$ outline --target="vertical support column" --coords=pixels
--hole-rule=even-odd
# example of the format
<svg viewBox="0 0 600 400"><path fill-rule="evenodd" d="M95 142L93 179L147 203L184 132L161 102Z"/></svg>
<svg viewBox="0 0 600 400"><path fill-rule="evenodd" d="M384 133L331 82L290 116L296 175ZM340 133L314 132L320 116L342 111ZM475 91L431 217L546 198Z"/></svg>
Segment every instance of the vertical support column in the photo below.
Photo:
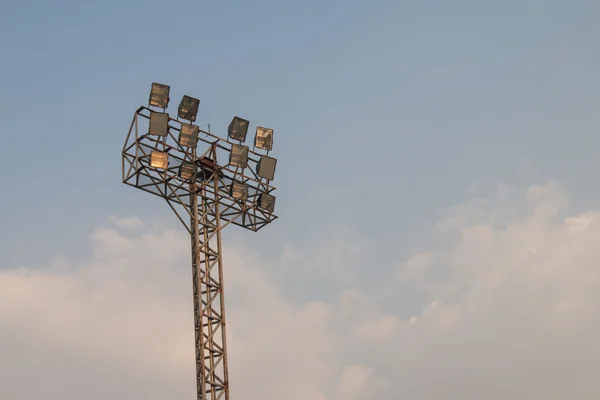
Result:
<svg viewBox="0 0 600 400"><path fill-rule="evenodd" d="M225 302L224 303L223 268L222 248L221 233L221 224L219 197L219 174L215 174L215 178L213 181L213 187L215 199L214 216L216 227L216 250L219 255L218 260L216 273L218 277L219 285L219 294L220 322L220 330L222 353L223 353L221 370L223 379L224 393L225 400L229 400L230 394L229 390L228 365L226 331ZM216 148L213 147L213 151L216 153Z"/></svg>
<svg viewBox="0 0 600 400"><path fill-rule="evenodd" d="M226 349L226 330L222 281L223 277L223 266L221 254L221 230L219 210L218 173L211 176L214 186L207 188L208 182L204 182L199 188L198 194L193 195L191 204L193 217L192 240L194 291L194 311L196 354L197 396L198 400L229 400L228 367Z"/></svg>
<svg viewBox="0 0 600 400"><path fill-rule="evenodd" d="M196 185L191 185L190 207L192 212L190 224L191 229L192 267L193 295L194 328L195 346L196 383L197 391L197 400L201 400L206 399L205 386L206 375L203 367L204 337L202 334L202 321L201 292L200 272L201 256L200 226L198 196L195 192L196 190Z"/></svg>

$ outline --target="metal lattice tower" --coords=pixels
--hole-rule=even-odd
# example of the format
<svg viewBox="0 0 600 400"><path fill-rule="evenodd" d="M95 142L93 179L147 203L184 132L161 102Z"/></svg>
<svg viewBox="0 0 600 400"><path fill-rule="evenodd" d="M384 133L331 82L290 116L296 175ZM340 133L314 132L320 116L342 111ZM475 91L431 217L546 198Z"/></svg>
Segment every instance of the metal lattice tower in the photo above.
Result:
<svg viewBox="0 0 600 400"><path fill-rule="evenodd" d="M273 143L273 130L257 126L253 150L241 143L245 142L249 121L235 116L228 128L228 140L201 130L194 124L200 100L185 95L178 107L177 117L173 118L165 112L169 101L169 86L153 83L148 107L142 106L135 112L122 153L123 182L164 199L191 236L197 400L229 400L229 390L225 310L223 290L223 267L221 231L227 225L234 224L256 232L277 218L273 213L275 198L271 193L276 189L270 184L274 176L276 160L268 155ZM205 149L198 153L200 145Z"/></svg>

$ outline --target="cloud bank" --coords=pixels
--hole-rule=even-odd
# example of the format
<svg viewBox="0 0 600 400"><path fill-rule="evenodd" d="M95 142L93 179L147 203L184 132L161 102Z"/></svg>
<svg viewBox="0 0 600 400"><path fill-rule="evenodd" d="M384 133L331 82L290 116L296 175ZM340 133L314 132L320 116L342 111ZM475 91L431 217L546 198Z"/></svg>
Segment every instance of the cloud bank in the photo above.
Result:
<svg viewBox="0 0 600 400"><path fill-rule="evenodd" d="M363 253L378 246L368 241L326 241L322 248L296 248L291 244L280 261L270 265L242 245L225 248L230 371L232 398L308 400L396 399L461 400L499 399L596 400L600 395L600 353L595 342L600 333L600 209L567 215L568 195L554 182L519 190L503 184L484 195L479 194L452 208L432 227L429 241L409 258L397 264L391 253L388 265L369 265ZM188 240L180 230L152 230L135 218L109 218L108 224L92 233L93 252L84 265L71 265L61 258L42 270L18 268L0 270L0 398L14 400L55 400L103 399L152 400L194 398L192 316ZM284 276L293 264L295 275L319 271L339 281L332 291L315 300L292 298L290 294L303 292ZM344 270L352 271L354 279L349 279ZM369 275L368 284L360 277Z"/></svg>

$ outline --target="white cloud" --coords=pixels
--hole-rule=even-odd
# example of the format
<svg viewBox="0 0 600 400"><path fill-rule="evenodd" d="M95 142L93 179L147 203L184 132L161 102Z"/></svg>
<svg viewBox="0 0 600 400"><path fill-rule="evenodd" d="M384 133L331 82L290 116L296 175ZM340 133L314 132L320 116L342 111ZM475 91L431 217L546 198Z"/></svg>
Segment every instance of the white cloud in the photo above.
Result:
<svg viewBox="0 0 600 400"><path fill-rule="evenodd" d="M374 341L380 343L393 339L402 324L401 320L395 315L386 314L375 320L367 320L358 324L355 329L356 334L364 339Z"/></svg>
<svg viewBox="0 0 600 400"><path fill-rule="evenodd" d="M427 270L435 260L435 254L428 252L422 252L416 254L404 263L396 268L394 272L394 278L401 281L410 281L416 279L422 279Z"/></svg>
<svg viewBox="0 0 600 400"><path fill-rule="evenodd" d="M114 215L109 216L109 220L119 228L123 229L132 230L136 230L142 228L144 224L140 219L136 217L124 218L120 218Z"/></svg>
<svg viewBox="0 0 600 400"><path fill-rule="evenodd" d="M345 367L339 380L336 390L337 397L341 399L371 399L375 396L378 396L387 386L387 382L383 379L374 377L374 369L362 363L350 365Z"/></svg>
<svg viewBox="0 0 600 400"><path fill-rule="evenodd" d="M311 275L316 268L331 269L342 283L330 301L291 301L276 268L263 267L260 256L240 247L226 247L226 289L232 398L327 400L404 398L438 400L505 399L594 400L600 396L600 351L596 345L600 324L600 211L561 217L569 198L555 182L520 191L503 184L496 191L451 209L444 220L456 222L436 224L429 249L417 252L398 268L382 267L375 290L362 284L360 273L372 274L373 269L357 251L356 241L343 241L347 233L325 242L335 248L286 248L284 260L301 257ZM0 398L14 400L53 399L175 399L194 398L190 280L188 239L179 231L150 232L132 223L112 227L101 227L92 234L93 254L87 264L74 266L64 259L52 261L49 270L5 269L0 274ZM412 304L410 316L398 310L395 304ZM414 296L427 300L418 308ZM360 240L361 248L377 245ZM346 263L351 275L342 273Z"/></svg>

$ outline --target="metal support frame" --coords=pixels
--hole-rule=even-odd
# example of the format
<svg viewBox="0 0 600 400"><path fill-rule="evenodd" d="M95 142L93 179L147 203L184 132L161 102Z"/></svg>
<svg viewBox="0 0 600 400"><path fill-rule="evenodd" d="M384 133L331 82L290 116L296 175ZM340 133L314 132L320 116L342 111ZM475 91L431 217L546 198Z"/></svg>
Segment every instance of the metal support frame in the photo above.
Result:
<svg viewBox="0 0 600 400"><path fill-rule="evenodd" d="M221 252L221 231L219 203L218 197L210 196L204 188L198 196L191 196L193 215L191 222L193 226L192 239L192 266L195 336L196 366L196 376L198 391L201 399L218 400L224 395L225 399L229 399L229 395L225 313L223 290L223 266ZM216 179L213 185L217 185Z"/></svg>
<svg viewBox="0 0 600 400"><path fill-rule="evenodd" d="M225 312L223 289L223 267L221 231L227 225L234 224L256 232L277 218L274 214L258 208L258 196L262 193L270 194L276 189L268 181L259 177L256 172L260 154L250 150L248 167L244 170L219 163L222 159L228 160L227 153L231 151L232 143L208 132L200 131L199 143L206 146L206 152L197 155L196 150L181 146L174 134L181 130L181 122L175 119L169 120L169 131L166 137L158 137L147 134L147 129L139 124L147 124L152 110L146 107L141 107L135 112L122 153L122 179L124 183L153 194L164 199L191 236L197 394L197 400L229 400L229 391ZM169 165L164 171L150 166L150 155L153 149L168 153ZM178 174L179 166L184 162L193 163L198 169L198 178L191 182L180 178ZM249 189L247 202L240 202L230 197L230 189L233 182L245 183Z"/></svg>

